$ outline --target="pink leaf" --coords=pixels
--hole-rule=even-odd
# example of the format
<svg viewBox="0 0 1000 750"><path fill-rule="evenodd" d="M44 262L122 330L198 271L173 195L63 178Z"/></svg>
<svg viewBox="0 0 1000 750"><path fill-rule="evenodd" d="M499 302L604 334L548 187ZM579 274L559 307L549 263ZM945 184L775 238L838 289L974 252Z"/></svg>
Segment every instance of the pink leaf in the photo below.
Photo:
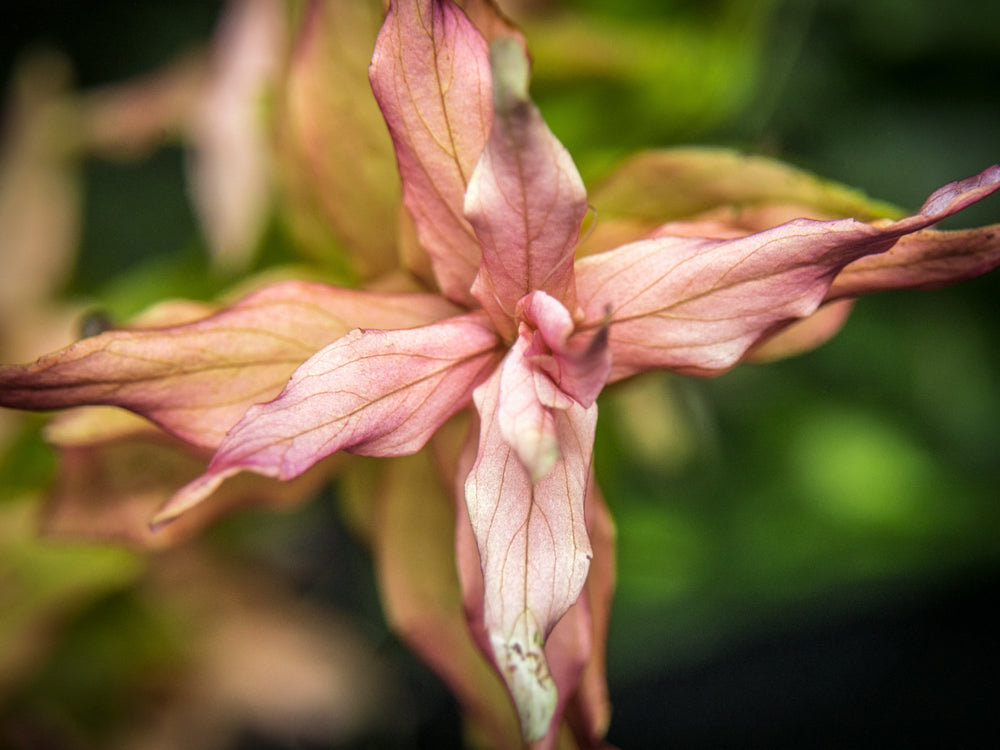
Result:
<svg viewBox="0 0 1000 750"><path fill-rule="evenodd" d="M446 419L467 404L473 387L496 361L497 337L479 312L414 329L389 331L357 329L321 350L297 369L280 395L270 403L254 405L224 439L204 475L181 489L153 520L155 524L166 523L208 496L225 478L244 470L282 479L294 478L322 458L340 450L375 456L402 456L417 451Z"/></svg>
<svg viewBox="0 0 1000 750"><path fill-rule="evenodd" d="M518 458L529 473L532 481L538 481L552 469L559 457L559 448L554 416L550 407L541 400L535 378L547 378L544 374L538 374L524 355L530 343L530 335L523 332L502 362L500 374L499 401L497 412L497 422L502 439L513 448ZM551 393L557 389L549 381L547 392Z"/></svg>
<svg viewBox="0 0 1000 750"><path fill-rule="evenodd" d="M734 366L760 338L794 320L811 315L826 296L834 277L850 262L888 250L902 236L927 227L1000 188L1000 165L977 176L948 185L935 192L917 215L877 227L852 220L816 221L800 219L748 237L730 240L665 237L636 242L602 254L582 259L577 265L578 294L588 322L582 329L595 328L610 315L609 341L614 364L612 380L651 368L666 368L690 374L713 375Z"/></svg>
<svg viewBox="0 0 1000 750"><path fill-rule="evenodd" d="M467 183L487 139L492 117L490 73L486 41L464 14L450 2L438 0L392 1L377 41L369 71L372 87L393 139L403 185L403 201L413 217L419 239L430 256L437 279L445 296L465 304L472 301L469 291L479 265L480 249L471 227L461 213Z"/></svg>
<svg viewBox="0 0 1000 750"><path fill-rule="evenodd" d="M270 182L267 127L261 103L274 85L284 52L285 16L280 6L270 0L246 0L229 4L215 42L206 86L191 118L189 129L194 149L189 168L194 203L212 251L222 264L229 267L244 267L248 262L269 214Z"/></svg>
<svg viewBox="0 0 1000 750"><path fill-rule="evenodd" d="M894 289L928 289L941 287L976 277L993 269L1000 265L1000 224L977 229L946 232L927 229L901 238L891 250L880 255L864 257L850 264L838 274L828 294L828 299L854 297L873 292Z"/></svg>
<svg viewBox="0 0 1000 750"><path fill-rule="evenodd" d="M587 205L586 190L569 154L550 131L528 96L528 62L522 47L514 40L503 38L494 42L491 48L494 91L494 124L489 140L470 181L464 208L482 246L482 262L472 291L504 335L512 335L516 328L513 319L517 302L532 290L543 290L562 302L570 311L575 310L573 267L573 253Z"/></svg>
<svg viewBox="0 0 1000 750"><path fill-rule="evenodd" d="M259 290L227 309L197 321L176 326L107 332L81 341L29 365L0 367L0 406L39 410L98 404L120 406L141 414L193 445L215 448L251 404L275 397L296 367L321 347L357 326L405 327L425 324L454 313L455 308L436 295L393 295L338 289L307 282L282 282Z"/></svg>
<svg viewBox="0 0 1000 750"><path fill-rule="evenodd" d="M517 314L530 324L536 327L540 335L535 337L526 355L533 360L535 366L549 375L561 391L575 399L584 407L589 407L595 400L607 381L612 365L610 352L607 343L607 328L602 327L588 339L581 337L571 338L574 331L574 324L568 311L556 300L544 292L536 290L518 303Z"/></svg>
<svg viewBox="0 0 1000 750"><path fill-rule="evenodd" d="M748 354L748 361L757 362L768 362L798 355L812 350L825 343L838 333L846 322L853 308L854 300L843 299L822 304L812 315L793 321L789 326L776 331L761 339Z"/></svg>
<svg viewBox="0 0 1000 750"><path fill-rule="evenodd" d="M544 642L550 631L578 597L586 579L591 553L584 517L584 506L590 470L597 406L586 409L573 402L567 409L552 412L561 456L546 476L535 484L502 435L498 417L502 374L498 371L475 391L474 399L482 421L477 459L465 483L466 501L481 560L485 606L482 620L489 637L492 654L516 704L526 739L539 739L547 733L557 705L557 692L544 655Z"/></svg>

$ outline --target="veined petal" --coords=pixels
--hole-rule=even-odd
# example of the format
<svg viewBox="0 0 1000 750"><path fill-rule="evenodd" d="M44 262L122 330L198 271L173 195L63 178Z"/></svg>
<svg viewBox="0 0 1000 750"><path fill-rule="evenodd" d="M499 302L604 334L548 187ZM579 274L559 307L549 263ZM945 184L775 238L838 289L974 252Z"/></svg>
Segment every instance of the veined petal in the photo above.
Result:
<svg viewBox="0 0 1000 750"><path fill-rule="evenodd" d="M392 0L376 44L369 71L373 91L392 135L403 186L403 201L412 215L420 241L429 254L440 288L448 298L464 303L473 302L469 290L479 265L480 247L462 211L465 190L475 164L487 140L492 119L491 88L487 42L461 10L448 0Z"/></svg>
<svg viewBox="0 0 1000 750"><path fill-rule="evenodd" d="M550 631L579 596L587 576L591 552L584 517L584 502L587 492L597 412L596 405L586 409L574 403L553 413L561 458L543 479L536 484L501 433L498 418L502 374L498 371L473 394L482 421L477 459L465 483L466 501L480 557L484 587L483 620L495 661L516 704L525 738L533 741L546 735L557 706L557 691L544 654L544 642Z"/></svg>
<svg viewBox="0 0 1000 750"><path fill-rule="evenodd" d="M482 261L472 292L504 335L512 336L516 328L514 317L517 302L532 290L543 290L562 302L571 312L575 310L573 254L587 206L585 187L568 152L553 135L528 96L528 61L522 47L514 40L502 38L494 42L490 50L494 91L494 123L488 142L472 176L465 199L465 212L482 246Z"/></svg>
<svg viewBox="0 0 1000 750"><path fill-rule="evenodd" d="M0 367L0 406L39 410L98 404L124 407L154 421L169 432L197 446L215 448L251 404L275 397L296 367L323 346L357 326L404 327L422 325L455 313L455 307L437 295L393 295L341 289L305 282L282 282L263 288L226 309L197 321L169 327L109 331L80 341L30 365Z"/></svg>
<svg viewBox="0 0 1000 750"><path fill-rule="evenodd" d="M664 237L629 244L609 252L582 259L577 265L578 296L586 312L587 327L596 328L600 321L610 320L609 341L614 364L610 379L617 379L649 368L665 368L690 374L713 375L735 365L760 338L794 320L811 315L823 301L834 278L850 262L888 250L901 236L915 232L955 213L1000 187L1000 164L972 178L950 184L935 192L917 215L877 227L852 220L816 221L800 219L748 237L731 240Z"/></svg>
<svg viewBox="0 0 1000 750"><path fill-rule="evenodd" d="M158 525L171 520L208 496L228 477L245 470L282 479L294 478L324 457L342 449L365 455L390 456L406 455L417 451L446 419L467 404L473 387L496 361L497 336L479 312L408 330L355 330L321 350L296 370L279 396L271 402L252 406L224 439L204 475L178 491L153 521Z"/></svg>

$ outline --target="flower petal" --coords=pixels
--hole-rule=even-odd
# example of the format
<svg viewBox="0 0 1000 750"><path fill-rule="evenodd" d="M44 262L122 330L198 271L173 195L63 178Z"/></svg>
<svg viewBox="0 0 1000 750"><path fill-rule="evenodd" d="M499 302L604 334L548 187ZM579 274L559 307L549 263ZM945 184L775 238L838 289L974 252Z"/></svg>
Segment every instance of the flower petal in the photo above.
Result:
<svg viewBox="0 0 1000 750"><path fill-rule="evenodd" d="M823 301L836 274L854 260L888 250L902 236L929 226L1000 188L1000 164L972 178L947 185L934 193L917 215L878 227L851 220L826 221L796 220L764 232L729 241L691 238L663 237L629 244L616 250L582 259L577 265L578 292L588 323L581 329L595 328L610 317L609 342L614 362L612 380L651 368L665 368L690 374L713 375L735 365L760 338L796 319L810 316Z"/></svg>
<svg viewBox="0 0 1000 750"><path fill-rule="evenodd" d="M569 153L553 135L528 96L528 61L522 47L514 40L502 38L494 42L490 50L494 90L494 123L488 142L472 176L465 199L465 212L482 246L482 262L472 291L503 334L511 337L516 329L514 318L516 303L532 290L545 290L571 311L575 310L573 254L588 203L585 188Z"/></svg>
<svg viewBox="0 0 1000 750"><path fill-rule="evenodd" d="M355 330L319 351L296 370L279 396L269 403L252 406L225 438L204 475L181 489L154 519L154 524L165 524L208 496L228 477L245 470L282 479L294 478L324 457L342 449L364 455L397 456L416 452L448 417L467 404L472 389L487 369L495 364L498 339L480 312L409 330Z"/></svg>
<svg viewBox="0 0 1000 750"><path fill-rule="evenodd" d="M487 139L492 118L491 89L487 44L482 35L456 5L442 0L392 1L376 44L369 71L372 88L392 136L403 185L403 199L414 220L419 239L430 256L439 285L447 297L466 304L472 301L469 291L479 265L480 249L471 227L462 214L463 199L470 175Z"/></svg>
<svg viewBox="0 0 1000 750"><path fill-rule="evenodd" d="M484 590L483 621L495 660L518 709L524 736L531 741L546 736L557 707L557 691L542 650L548 634L579 596L586 579L591 553L584 517L584 502L588 485L597 412L595 404L587 410L575 403L553 413L560 450L559 461L540 482L532 483L530 475L502 435L498 419L502 375L499 370L473 394L481 419L478 455L465 484L467 505L480 556Z"/></svg>
<svg viewBox="0 0 1000 750"><path fill-rule="evenodd" d="M0 367L0 406L38 410L97 404L121 406L143 415L184 440L200 447L215 448L251 404L276 396L294 369L321 347L359 325L404 327L428 323L454 313L454 307L436 295L393 295L338 289L308 282L283 282L261 289L228 308L198 321L170 327L110 331L85 339L29 365Z"/></svg>
<svg viewBox="0 0 1000 750"><path fill-rule="evenodd" d="M545 657L556 685L558 698L555 716L570 726L579 748L604 748L601 740L607 731L610 718L610 703L605 673L605 648L614 580L614 533L612 521L598 489L592 479L586 502L587 530L595 551L585 587L577 600L555 626L546 643ZM559 748L559 724L554 721L539 748Z"/></svg>

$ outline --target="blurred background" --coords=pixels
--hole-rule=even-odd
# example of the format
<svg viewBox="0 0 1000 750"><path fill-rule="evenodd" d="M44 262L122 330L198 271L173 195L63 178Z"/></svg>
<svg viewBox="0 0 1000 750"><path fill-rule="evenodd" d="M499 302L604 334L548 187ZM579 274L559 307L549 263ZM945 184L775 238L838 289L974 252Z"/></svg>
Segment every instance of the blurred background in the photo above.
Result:
<svg viewBox="0 0 1000 750"><path fill-rule="evenodd" d="M711 382L658 375L602 396L596 473L619 527L618 581L608 649L613 718L608 740L624 748L980 746L997 726L995 710L1000 649L992 612L1000 587L1000 278L995 274L948 290L881 294L861 301L843 332L815 352L778 363L743 366ZM123 547L37 539L35 531L55 462L41 438L42 418L6 416L0 431L0 748L181 747L453 747L462 737L457 709L444 687L390 634L380 611L371 563L337 512L336 487L319 491L317 501L282 512L252 511L221 520L190 545L148 556ZM525 28L535 59L534 96L553 130L573 154L589 186L626 154L642 148L711 143L774 156L907 209L916 209L935 188L1000 161L1000 4L987 0L945 5L935 0L668 0L526 0L503 7ZM9 233L0 238L0 340L5 361L23 361L63 344L87 310L121 321L168 295L210 300L240 278L236 269L212 263L191 199L185 147L178 139L153 133L147 144L122 153L107 148L73 161L72 176L55 169L37 187L52 196L50 255L15 258ZM158 70L207 45L222 6L201 0L99 3L44 0L10 9L0 34L0 74L7 90L3 142L12 143L18 93L86 92ZM276 655L259 663L258 679L238 681L225 669L236 643ZM1000 201L994 196L945 224L954 228L1000 222ZM285 235L265 227L253 270L286 259ZM11 180L2 185L6 201L25 183ZM197 597L183 582L197 579Z"/></svg>

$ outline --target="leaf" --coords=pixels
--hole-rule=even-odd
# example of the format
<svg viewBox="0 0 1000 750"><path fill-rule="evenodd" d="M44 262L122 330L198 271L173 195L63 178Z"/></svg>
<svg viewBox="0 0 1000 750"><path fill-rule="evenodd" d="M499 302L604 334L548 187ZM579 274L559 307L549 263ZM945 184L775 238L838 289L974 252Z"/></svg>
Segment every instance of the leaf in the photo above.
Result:
<svg viewBox="0 0 1000 750"><path fill-rule="evenodd" d="M478 242L462 211L465 190L477 160L486 142L492 121L491 82L486 41L460 9L449 2L430 0L402 2L393 1L379 34L369 69L371 84L393 140L403 186L403 200L414 221L419 240L428 253L441 290L449 299L466 304L473 302L469 290L479 265L480 253Z"/></svg>
<svg viewBox="0 0 1000 750"><path fill-rule="evenodd" d="M609 342L613 359L612 381L649 368L665 368L693 375L714 375L734 366L757 341L796 320L811 315L823 301L836 274L854 260L886 251L903 235L913 233L955 213L1000 187L1000 165L977 176L947 185L934 193L918 214L896 222L875 226L851 220L819 221L799 219L754 235L732 240L664 237L636 242L603 254L587 257L577 263L578 295L588 323L580 327L577 336L610 321Z"/></svg>
<svg viewBox="0 0 1000 750"><path fill-rule="evenodd" d="M504 336L515 333L514 313L518 301L532 290L543 290L560 301L569 309L575 311L573 262L580 226L587 210L587 192L568 152L553 135L528 97L528 60L522 47L513 39L501 39L493 43L490 51L493 75L494 123L486 146L469 183L464 208L482 247L482 261L472 291Z"/></svg>
<svg viewBox="0 0 1000 750"><path fill-rule="evenodd" d="M370 537L382 603L392 630L444 680L461 704L464 716L484 738L483 747L514 747L521 737L516 717L499 676L471 638L466 621L456 568L455 547L455 497L451 486L445 487L430 460L430 449L413 456L379 460L377 467L371 465L375 479L356 500L374 508Z"/></svg>
<svg viewBox="0 0 1000 750"><path fill-rule="evenodd" d="M480 557L484 591L483 627L488 635L489 648L515 702L525 738L533 741L546 735L557 708L557 690L544 655L544 641L552 629L579 596L586 579L591 553L584 516L584 504L589 480L594 431L597 414L596 405L586 409L575 403L553 414L561 457L543 479L535 483L502 436L499 422L501 375L499 370L473 394L481 422L478 456L465 484L466 502Z"/></svg>
<svg viewBox="0 0 1000 750"><path fill-rule="evenodd" d="M600 218L632 219L657 224L687 218L724 206L746 209L777 204L794 204L818 213L815 218L834 218L853 217L865 220L900 217L903 213L894 206L868 198L860 191L828 181L777 160L719 148L678 148L638 153L625 161L593 189L590 196Z"/></svg>
<svg viewBox="0 0 1000 750"><path fill-rule="evenodd" d="M175 523L154 533L148 522L178 488L200 475L205 465L205 458L161 434L139 433L99 444L70 445L59 449L59 468L42 517L42 531L48 535L64 538L109 541L144 548L164 548L185 541L222 516L234 510L260 507L289 508L308 500L342 463L332 459L321 463L305 474L290 482L280 482L270 478L247 475L227 484L209 504L204 504Z"/></svg>
<svg viewBox="0 0 1000 750"><path fill-rule="evenodd" d="M382 0L330 0L309 4L292 51L285 79L275 102L276 137L275 160L283 198L282 206L302 251L327 262L341 263L341 254L364 279L392 270L398 265L397 222L400 187L391 140L368 82L367 72L371 51L384 11Z"/></svg>
<svg viewBox="0 0 1000 750"><path fill-rule="evenodd" d="M85 405L116 405L146 416L171 433L197 446L215 448L251 404L275 397L293 370L321 347L357 326L402 327L422 324L451 314L455 309L436 295L395 295L340 289L304 282L283 282L266 287L214 315L178 326L107 332L81 341L29 365L0 367L0 405L36 410Z"/></svg>
<svg viewBox="0 0 1000 750"><path fill-rule="evenodd" d="M933 289L971 279L996 268L1000 263L1000 225L996 224L976 229L945 232L928 229L903 237L888 251L880 255L864 257L851 263L838 274L828 294L828 299L837 299L893 289Z"/></svg>
<svg viewBox="0 0 1000 750"><path fill-rule="evenodd" d="M280 395L271 402L252 406L225 438L204 475L178 491L153 521L158 525L168 522L209 496L227 477L244 470L282 479L294 478L324 457L342 449L365 455L390 456L405 455L417 451L446 419L467 404L473 387L495 363L498 339L479 312L407 330L355 330L319 351L295 371Z"/></svg>
<svg viewBox="0 0 1000 750"><path fill-rule="evenodd" d="M270 212L272 178L268 151L267 130L262 103L265 96L275 84L286 41L285 17L278 3L255 1L228 5L213 45L207 80L190 118L189 128L193 151L188 167L195 208L216 261L228 268L242 268L249 264Z"/></svg>
<svg viewBox="0 0 1000 750"><path fill-rule="evenodd" d="M813 314L793 322L788 326L762 340L759 345L754 347L748 355L748 360L754 362L770 362L808 352L825 343L838 333L846 322L853 308L853 300L839 300L822 304Z"/></svg>

